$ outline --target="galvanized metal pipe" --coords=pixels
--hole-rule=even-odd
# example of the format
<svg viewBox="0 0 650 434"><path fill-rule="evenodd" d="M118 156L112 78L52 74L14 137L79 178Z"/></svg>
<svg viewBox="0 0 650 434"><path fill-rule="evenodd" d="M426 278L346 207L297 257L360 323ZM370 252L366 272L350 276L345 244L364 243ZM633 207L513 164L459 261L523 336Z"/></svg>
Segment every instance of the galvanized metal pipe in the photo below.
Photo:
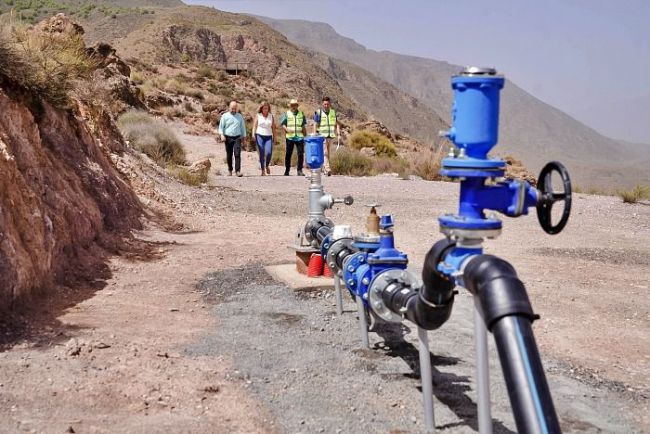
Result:
<svg viewBox="0 0 650 434"><path fill-rule="evenodd" d="M433 403L433 395L432 372L427 330L417 327L418 334L420 371L423 399L423 406L425 422L425 427L428 432L435 432L435 423Z"/></svg>

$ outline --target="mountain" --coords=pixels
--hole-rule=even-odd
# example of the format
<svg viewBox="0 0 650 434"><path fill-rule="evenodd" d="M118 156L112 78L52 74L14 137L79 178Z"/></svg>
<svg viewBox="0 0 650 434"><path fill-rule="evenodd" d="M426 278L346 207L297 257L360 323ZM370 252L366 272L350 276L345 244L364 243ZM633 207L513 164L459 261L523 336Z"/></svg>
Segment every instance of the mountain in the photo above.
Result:
<svg viewBox="0 0 650 434"><path fill-rule="evenodd" d="M257 19L201 6L177 6L168 1L158 4L150 0L137 9L120 9L116 16L97 13L78 17L86 30L85 39L90 43L105 41L114 45L121 57L152 65L182 63L182 56L189 56L186 60L209 63L239 62L251 64L257 84L242 86L241 93L258 88L258 97L275 101L284 108L288 98L296 97L304 103L302 108L307 112L313 111L319 104L322 96L330 96L341 113L360 122L370 118L383 122L392 132L408 135L430 144L438 143L437 131L448 127L447 123L417 99L356 65L296 46L283 35ZM251 102L256 98L250 91Z"/></svg>
<svg viewBox="0 0 650 434"><path fill-rule="evenodd" d="M500 154L514 154L523 160L526 166L536 172L549 160L559 160L567 165L577 185L611 189L641 183L650 184L650 174L647 163L650 158L650 146L622 143L604 136L557 109L537 99L508 80L502 94L500 133L500 141L494 152ZM339 35L329 24L295 20L280 20L257 17L284 34L292 42L332 57L346 61L372 72L420 101L445 121L449 123L452 98L449 77L461 70L460 66L436 60L398 54L392 52L371 50L349 38Z"/></svg>

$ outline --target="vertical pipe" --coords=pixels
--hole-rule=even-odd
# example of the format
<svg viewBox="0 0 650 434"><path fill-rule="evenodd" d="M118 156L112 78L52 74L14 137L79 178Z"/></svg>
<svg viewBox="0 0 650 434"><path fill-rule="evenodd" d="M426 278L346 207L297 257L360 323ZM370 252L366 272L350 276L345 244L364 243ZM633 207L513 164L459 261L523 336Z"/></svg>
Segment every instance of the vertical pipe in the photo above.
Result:
<svg viewBox="0 0 650 434"><path fill-rule="evenodd" d="M356 298L358 312L359 322L359 327L361 335L362 343L363 348L369 349L369 342L367 324L366 312L361 297L357 295Z"/></svg>
<svg viewBox="0 0 650 434"><path fill-rule="evenodd" d="M433 395L432 372L430 353L428 342L428 335L426 330L418 327L419 355L421 381L423 398L423 404L426 432L435 432L435 425L433 403Z"/></svg>
<svg viewBox="0 0 650 434"><path fill-rule="evenodd" d="M474 328L476 359L477 399L478 418L479 434L492 434L492 424L490 394L489 365L487 342L487 330L481 314L481 307L479 297L473 297L474 303Z"/></svg>
<svg viewBox="0 0 650 434"><path fill-rule="evenodd" d="M336 299L337 315L341 316L343 312L342 299L342 294L340 281L340 277L336 273L334 276L334 282Z"/></svg>

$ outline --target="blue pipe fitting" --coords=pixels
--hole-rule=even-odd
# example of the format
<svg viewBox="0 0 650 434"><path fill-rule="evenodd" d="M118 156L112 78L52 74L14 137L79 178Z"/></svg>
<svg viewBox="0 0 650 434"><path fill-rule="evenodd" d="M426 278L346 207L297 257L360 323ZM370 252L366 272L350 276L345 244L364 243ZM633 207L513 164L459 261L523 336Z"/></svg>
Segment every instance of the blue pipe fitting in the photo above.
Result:
<svg viewBox="0 0 650 434"><path fill-rule="evenodd" d="M322 167L324 163L324 137L320 136L314 136L310 135L305 138L305 144L306 164L313 170L318 169Z"/></svg>
<svg viewBox="0 0 650 434"><path fill-rule="evenodd" d="M360 297L367 308L368 306L368 289L372 281L380 274L384 271L391 269L406 269L408 263L408 259L407 255L395 248L393 233L394 221L392 215L387 214L380 217L380 236L379 243L360 243L366 247L372 247L366 251L360 251L353 254L345 261L343 273L344 282L350 293L356 297Z"/></svg>

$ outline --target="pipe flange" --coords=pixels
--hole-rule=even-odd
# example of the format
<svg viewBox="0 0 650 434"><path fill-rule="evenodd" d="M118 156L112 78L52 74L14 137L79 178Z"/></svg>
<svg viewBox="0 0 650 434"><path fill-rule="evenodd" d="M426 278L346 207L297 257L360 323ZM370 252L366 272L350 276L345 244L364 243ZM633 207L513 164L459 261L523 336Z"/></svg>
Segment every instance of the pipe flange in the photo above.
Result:
<svg viewBox="0 0 650 434"><path fill-rule="evenodd" d="M391 286L398 282L402 288L407 286L411 288L418 288L422 285L418 278L406 270L398 269L389 269L376 276L371 283L369 290L369 304L372 310L378 317L387 322L401 323L403 320L403 315L391 311L385 304L381 295Z"/></svg>
<svg viewBox="0 0 650 434"><path fill-rule="evenodd" d="M333 221L326 217L321 216L319 217L313 217L309 219L305 225L304 230L305 239L306 239L308 243L314 245L314 240L318 244L315 235L317 231L320 227L326 226L331 228L335 227ZM315 246L318 247L318 245Z"/></svg>
<svg viewBox="0 0 650 434"><path fill-rule="evenodd" d="M362 243L379 243L380 239L380 235L365 234L361 234L354 237L354 241Z"/></svg>
<svg viewBox="0 0 650 434"><path fill-rule="evenodd" d="M337 261L339 254L345 250L353 251L351 238L340 238L333 242L328 250L327 249L326 262L327 266L338 275L342 277L342 269L339 265Z"/></svg>

